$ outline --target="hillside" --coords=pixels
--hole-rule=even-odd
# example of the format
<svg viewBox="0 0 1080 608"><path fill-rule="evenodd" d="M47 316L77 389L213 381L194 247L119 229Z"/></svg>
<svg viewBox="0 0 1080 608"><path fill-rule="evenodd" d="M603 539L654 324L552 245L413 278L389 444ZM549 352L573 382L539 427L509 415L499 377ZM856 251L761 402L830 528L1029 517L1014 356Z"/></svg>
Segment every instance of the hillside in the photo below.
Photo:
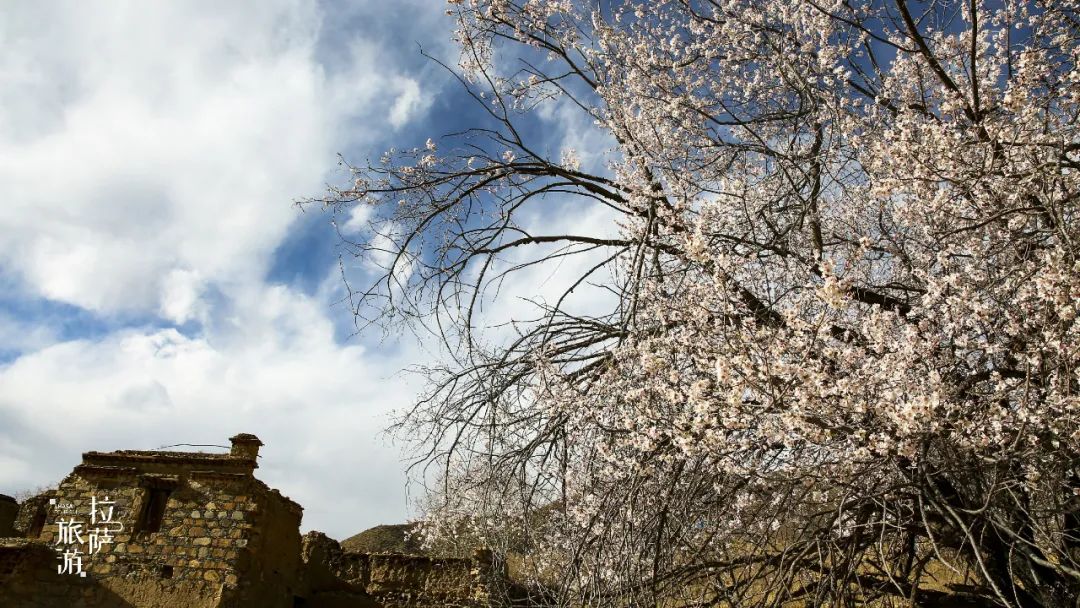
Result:
<svg viewBox="0 0 1080 608"><path fill-rule="evenodd" d="M424 554L419 542L412 534L416 527L416 523L404 524L379 525L356 534L341 542L342 549L350 552L367 553L401 553L415 555L420 555Z"/></svg>

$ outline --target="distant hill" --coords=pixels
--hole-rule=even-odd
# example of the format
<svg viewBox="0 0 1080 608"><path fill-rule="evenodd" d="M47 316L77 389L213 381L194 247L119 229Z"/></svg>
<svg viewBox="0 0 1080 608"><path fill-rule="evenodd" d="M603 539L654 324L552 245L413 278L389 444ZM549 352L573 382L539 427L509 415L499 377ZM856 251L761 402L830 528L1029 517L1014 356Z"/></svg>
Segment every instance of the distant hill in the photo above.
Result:
<svg viewBox="0 0 1080 608"><path fill-rule="evenodd" d="M423 555L424 553L417 538L412 533L416 530L417 523L406 524L380 525L361 532L341 542L342 548L347 551L361 553L400 553L416 555Z"/></svg>

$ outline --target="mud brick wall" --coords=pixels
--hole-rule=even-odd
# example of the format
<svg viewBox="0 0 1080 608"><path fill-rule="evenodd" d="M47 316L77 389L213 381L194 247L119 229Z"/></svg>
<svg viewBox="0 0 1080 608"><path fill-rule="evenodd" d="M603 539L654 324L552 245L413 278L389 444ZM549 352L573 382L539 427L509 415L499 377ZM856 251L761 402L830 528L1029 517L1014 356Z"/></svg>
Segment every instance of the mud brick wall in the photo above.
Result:
<svg viewBox="0 0 1080 608"><path fill-rule="evenodd" d="M300 596L301 560L301 541L299 530L303 511L298 505L254 478L249 478L249 484L246 490L249 520L243 522L245 533L238 541L245 543L239 550L236 568L240 576L238 595L243 605L272 607L281 606L291 608L296 597ZM226 545L227 554L231 549Z"/></svg>
<svg viewBox="0 0 1080 608"><path fill-rule="evenodd" d="M499 605L500 589L494 589L502 579L495 570L486 552L479 552L473 559L457 558L443 558L389 554L383 555L370 555L370 582L367 589L386 608L489 608Z"/></svg>
<svg viewBox="0 0 1080 608"><path fill-rule="evenodd" d="M370 581L368 585L369 594L382 595L405 593L422 593L429 596L442 598L463 597L470 595L473 586L472 567L471 559L442 559L392 554L370 556Z"/></svg>
<svg viewBox="0 0 1080 608"><path fill-rule="evenodd" d="M343 590L365 592L370 578L369 556L365 554L345 553L338 542L321 532L313 531L303 536L302 550L303 572L304 576L303 585L305 589L322 591L331 590Z"/></svg>
<svg viewBox="0 0 1080 608"><path fill-rule="evenodd" d="M98 601L101 590L96 589L93 584L85 580L64 580L56 572L57 554L45 545L21 539L6 538L0 540L0 606L16 606L30 608L50 608L62 606L93 605Z"/></svg>
<svg viewBox="0 0 1080 608"><path fill-rule="evenodd" d="M366 554L343 552L338 542L317 531L304 536L303 547L305 598L310 608L326 608L350 605L388 608L489 608L497 605L505 575L494 566L489 552L479 552L472 558L443 558L394 554Z"/></svg>

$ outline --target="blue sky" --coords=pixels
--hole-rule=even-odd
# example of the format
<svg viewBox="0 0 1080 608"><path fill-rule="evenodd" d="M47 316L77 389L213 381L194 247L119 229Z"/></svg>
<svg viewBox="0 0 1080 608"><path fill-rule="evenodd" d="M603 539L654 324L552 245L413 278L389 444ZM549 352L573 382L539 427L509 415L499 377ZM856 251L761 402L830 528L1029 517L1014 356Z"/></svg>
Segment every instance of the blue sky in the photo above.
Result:
<svg viewBox="0 0 1080 608"><path fill-rule="evenodd" d="M59 481L88 449L150 449L177 443L224 444L233 432L256 432L266 444L259 474L306 506L305 525L342 537L375 524L402 521L409 515L400 450L379 434L392 408L405 406L421 385L398 371L423 355L408 341L381 342L379 336L350 338L348 309L338 306L337 245L326 215L314 209L301 214L292 201L320 193L335 178L336 152L357 158L376 154L390 141L424 139L460 102L442 73L419 55L418 46L452 59L449 23L439 2L322 3L273 0L247 3L20 3L0 8L0 192L4 201L0 222L0 492L10 493Z"/></svg>
<svg viewBox="0 0 1080 608"><path fill-rule="evenodd" d="M301 210L293 203L343 179L336 154L356 162L457 129L480 115L457 84L418 49L455 64L451 23L440 0L409 0L336 3L310 0L262 0L249 2L9 2L0 12L0 238L0 494L58 482L87 450L152 449L175 444L224 444L235 432L254 432L265 442L258 476L305 506L304 529L321 529L340 539L375 524L400 522L411 516L402 452L383 433L392 410L409 405L424 381L400 371L433 356L410 338L354 334L339 275L337 240L328 215L316 208ZM572 144L589 164L609 144L555 105L527 129L553 149ZM542 275L522 275L504 285L504 305L489 307L492 320L526 314L524 299L559 287L548 269ZM542 228L603 226L606 217L553 212L532 218ZM363 262L345 260L350 273L365 273Z"/></svg>

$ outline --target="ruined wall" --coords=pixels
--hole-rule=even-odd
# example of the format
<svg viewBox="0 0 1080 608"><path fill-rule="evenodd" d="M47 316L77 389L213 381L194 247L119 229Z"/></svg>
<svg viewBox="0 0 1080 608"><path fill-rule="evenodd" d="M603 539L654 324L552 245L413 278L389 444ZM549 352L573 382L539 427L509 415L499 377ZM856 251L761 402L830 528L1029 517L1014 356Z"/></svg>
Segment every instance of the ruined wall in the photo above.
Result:
<svg viewBox="0 0 1080 608"><path fill-rule="evenodd" d="M250 542L258 508L254 493L261 490L255 479L241 474L192 472L187 478L164 475L142 475L122 467L83 467L63 481L53 494L55 503L47 507L46 526L38 538L49 546L57 540L57 521L73 516L90 528L89 513L92 498L113 500L113 519L123 525L123 530L115 535L111 544L104 544L96 555L83 557L83 568L91 579L134 606L158 608L245 605L239 597L240 576L252 566ZM137 531L136 524L150 487L171 487L159 531ZM55 571L57 558L54 552L51 569ZM279 605L291 605L284 598Z"/></svg>
<svg viewBox="0 0 1080 608"><path fill-rule="evenodd" d="M489 552L479 551L471 558L443 558L390 554L370 556L370 580L367 591L379 599L384 608L490 608L501 605L507 578L504 572L494 566Z"/></svg>
<svg viewBox="0 0 1080 608"><path fill-rule="evenodd" d="M490 608L498 605L492 592L506 581L505 573L493 567L489 554L479 554L472 559L447 559L389 554L362 554L343 551L339 543L320 533L298 534L304 509L254 477L259 439L243 433L234 437L231 454L145 451L89 452L59 487L19 504L0 495L0 534L24 538L0 538L0 606L39 608L296 608ZM79 549L82 573L58 573L65 550ZM60 542L60 522L80 524L80 538L72 544ZM96 529L111 531L111 539L93 553L89 537ZM100 521L102 510L111 510L111 522Z"/></svg>
<svg viewBox="0 0 1080 608"><path fill-rule="evenodd" d="M72 518L82 523L84 540L95 526L89 515L93 498L112 501L114 529L124 526L95 554L89 555L89 545L82 545L82 567L87 575L85 580L106 591L122 605L156 608L176 607L209 608L218 606L223 596L223 580L228 564L210 562L213 536L226 536L226 526L216 524L213 533L205 527L198 527L193 517L195 505L202 506L208 502L207 494L167 476L140 478L133 471L120 468L106 469L79 467L60 484L47 508L46 525L38 538L52 548L58 540L58 521ZM136 531L136 519L147 496L148 485L165 484L173 488L158 532ZM64 574L60 585L82 584L74 574ZM54 551L51 569L55 572L60 554Z"/></svg>
<svg viewBox="0 0 1080 608"><path fill-rule="evenodd" d="M14 523L14 532L13 536L22 537L36 537L36 534L32 534L36 519L42 518L39 523L45 524L43 517L47 514L50 499L54 491L47 491L27 499L19 505L19 510Z"/></svg>
<svg viewBox="0 0 1080 608"><path fill-rule="evenodd" d="M15 536L14 524L19 512L19 505L15 499L6 495L0 494L0 538L5 537L11 537Z"/></svg>
<svg viewBox="0 0 1080 608"><path fill-rule="evenodd" d="M391 605L415 605L418 601L446 606L473 605L459 602L472 600L474 584L471 559L441 559L393 554L370 555L370 581L367 588L368 592L383 599Z"/></svg>
<svg viewBox="0 0 1080 608"><path fill-rule="evenodd" d="M351 606L345 601L351 598L357 601L366 598L370 599L366 591L370 575L369 559L367 555L345 553L338 542L319 532L314 531L306 534L303 538L301 557L302 561L301 580L302 597L306 600L306 605L327 608L339 606ZM370 603L373 607L379 604Z"/></svg>
<svg viewBox="0 0 1080 608"><path fill-rule="evenodd" d="M56 553L43 544L21 539L5 538L0 540L0 606L17 606L31 608L49 608L75 605L79 602L86 606L88 601L96 603L98 591L91 583L84 580L63 581L55 571Z"/></svg>
<svg viewBox="0 0 1080 608"><path fill-rule="evenodd" d="M85 577L57 573L57 552L42 542L23 539L6 538L0 540L0 606L39 608L216 608L222 606L220 589L202 586L175 584L149 577L135 577L116 580L108 580L88 572Z"/></svg>
<svg viewBox="0 0 1080 608"><path fill-rule="evenodd" d="M219 492L195 481L186 483L173 476L138 475L130 470L80 467L61 483L55 494L55 504L51 505L46 527L39 538L50 543L56 540L58 519L74 516L90 527L89 515L92 499L113 501L113 519L123 525L123 530L115 535L112 543L103 545L99 553L84 559L84 568L98 575L155 577L174 581L222 583L236 556L236 545L245 534L243 506L223 511L213 511L210 517L204 515L209 505L225 497ZM155 532L137 530L137 518L147 499L150 488L168 487L170 492L159 530Z"/></svg>
<svg viewBox="0 0 1080 608"><path fill-rule="evenodd" d="M299 583L301 563L301 541L299 530L303 510L290 500L256 480L252 479L253 484L259 486L254 489L251 533L250 537L251 563L241 570L241 587L239 594L241 605L292 608L295 598L301 594Z"/></svg>
<svg viewBox="0 0 1080 608"><path fill-rule="evenodd" d="M361 554L344 552L337 542L318 532L305 534L303 547L305 598L309 608L337 608L367 606L382 608L487 608L500 605L499 600L506 574L494 566L489 552L479 552L472 558L441 558L395 554Z"/></svg>
<svg viewBox="0 0 1080 608"><path fill-rule="evenodd" d="M95 475L85 472L71 475L62 482L50 511L49 522L39 540L5 539L10 548L0 547L0 606L116 608L242 608L246 606L328 608L488 608L499 605L492 590L505 579L482 552L472 559L435 558L392 554L358 554L343 551L337 542L316 531L299 540L300 508L252 478L194 472L186 482L178 482L170 497L160 533L131 532L141 490L127 475ZM84 564L87 577L55 574L60 555L54 548L57 518L88 511L90 496L101 498L107 493L116 504L114 517L128 529Z"/></svg>

